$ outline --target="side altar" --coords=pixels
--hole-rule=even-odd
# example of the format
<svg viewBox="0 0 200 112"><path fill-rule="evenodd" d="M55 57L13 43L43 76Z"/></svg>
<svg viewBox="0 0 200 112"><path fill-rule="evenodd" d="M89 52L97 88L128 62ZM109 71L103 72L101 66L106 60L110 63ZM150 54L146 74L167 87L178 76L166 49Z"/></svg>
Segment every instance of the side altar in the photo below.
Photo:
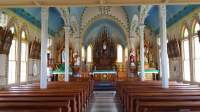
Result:
<svg viewBox="0 0 200 112"><path fill-rule="evenodd" d="M158 66L158 62L156 61L158 61L156 57L160 57L157 55L159 54L157 50L155 49L159 49L158 48L157 44L156 44L151 40L145 36L144 41L144 76L145 80L160 80L160 71ZM136 62L137 74L139 77L141 68L140 63L140 46L138 46L136 50L136 58L137 56Z"/></svg>
<svg viewBox="0 0 200 112"><path fill-rule="evenodd" d="M145 80L159 80L160 79L159 75L160 71L155 69L146 69L144 70L145 76ZM138 76L140 73L140 71L138 71Z"/></svg>

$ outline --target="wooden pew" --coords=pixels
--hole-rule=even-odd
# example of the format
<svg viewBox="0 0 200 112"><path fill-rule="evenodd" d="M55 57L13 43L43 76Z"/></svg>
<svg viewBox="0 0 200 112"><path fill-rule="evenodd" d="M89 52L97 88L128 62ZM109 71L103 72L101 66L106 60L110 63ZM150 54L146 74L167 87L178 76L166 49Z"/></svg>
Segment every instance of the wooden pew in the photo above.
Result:
<svg viewBox="0 0 200 112"><path fill-rule="evenodd" d="M137 112L190 112L194 111L199 112L200 108L200 101L172 101L160 102L156 102L150 101L152 102L138 102L138 106L139 105L137 109Z"/></svg>
<svg viewBox="0 0 200 112"><path fill-rule="evenodd" d="M198 86L194 85L182 84L174 82L171 82L169 83L170 87L169 89L163 89L160 87L161 83L162 82L157 81L151 82L153 81L146 81L142 82L138 81L132 82L126 81L128 82L118 82L117 85L117 92L120 97L121 101L122 104L125 109L124 111L131 112L138 112L143 111L143 106L145 109L149 109L142 103L148 104L148 102L155 102L155 105L160 102L167 102L165 101L175 102L175 100L179 99L179 101L188 102L196 100L196 101L200 101L200 89ZM195 105L194 107L190 106L195 109Z"/></svg>
<svg viewBox="0 0 200 112"><path fill-rule="evenodd" d="M50 109L53 112L53 111L66 112L84 112L86 108L86 103L87 103L92 91L93 87L93 86L92 82L87 80L83 81L79 80L78 82L77 80L72 82L66 83L65 82L51 83L48 84L48 89L42 90L39 87L39 83L30 84L26 85L23 85L19 87L12 87L6 90L2 91L0 91L0 111L8 112L10 111L17 110L21 111L26 110L26 111L30 110L30 112L42 111L42 112ZM51 105L56 104L53 106ZM27 108L22 108L25 107Z"/></svg>

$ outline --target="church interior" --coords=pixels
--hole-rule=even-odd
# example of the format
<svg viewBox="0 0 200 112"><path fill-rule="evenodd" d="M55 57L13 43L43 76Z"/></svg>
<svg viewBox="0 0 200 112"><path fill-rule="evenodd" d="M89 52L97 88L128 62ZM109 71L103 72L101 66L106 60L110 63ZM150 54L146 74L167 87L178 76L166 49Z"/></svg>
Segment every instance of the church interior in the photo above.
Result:
<svg viewBox="0 0 200 112"><path fill-rule="evenodd" d="M0 2L0 112L200 112L200 45L200 0L81 0L6 0Z"/></svg>

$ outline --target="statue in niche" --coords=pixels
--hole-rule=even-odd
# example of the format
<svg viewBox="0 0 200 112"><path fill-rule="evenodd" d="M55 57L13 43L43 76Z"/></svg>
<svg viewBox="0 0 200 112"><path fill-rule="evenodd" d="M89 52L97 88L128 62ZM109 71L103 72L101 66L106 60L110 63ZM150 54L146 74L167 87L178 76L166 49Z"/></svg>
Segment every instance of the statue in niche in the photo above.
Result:
<svg viewBox="0 0 200 112"><path fill-rule="evenodd" d="M153 54L154 50L153 47L153 43L152 43L148 40L145 38L144 41L144 63L145 69L148 69L150 67L155 67L154 61L153 58ZM140 61L140 45L137 49L137 61L141 62Z"/></svg>
<svg viewBox="0 0 200 112"><path fill-rule="evenodd" d="M103 47L102 51L102 55L103 57L107 57L108 55L107 47L106 42L103 42L103 46L101 47Z"/></svg>
<svg viewBox="0 0 200 112"><path fill-rule="evenodd" d="M37 76L38 74L38 67L36 63L37 62L34 62L33 67L33 76Z"/></svg>
<svg viewBox="0 0 200 112"><path fill-rule="evenodd" d="M135 67L136 58L135 49L133 49L135 48L131 49L130 54L130 65L134 67Z"/></svg>
<svg viewBox="0 0 200 112"><path fill-rule="evenodd" d="M144 60L145 64L148 64L149 62L148 58L149 52L149 46L150 44L148 43L150 42L145 39L144 42L144 51L145 49L144 54Z"/></svg>
<svg viewBox="0 0 200 112"><path fill-rule="evenodd" d="M78 54L78 52L74 52L76 53L73 53L73 61L75 66L79 66L80 64L80 58Z"/></svg>

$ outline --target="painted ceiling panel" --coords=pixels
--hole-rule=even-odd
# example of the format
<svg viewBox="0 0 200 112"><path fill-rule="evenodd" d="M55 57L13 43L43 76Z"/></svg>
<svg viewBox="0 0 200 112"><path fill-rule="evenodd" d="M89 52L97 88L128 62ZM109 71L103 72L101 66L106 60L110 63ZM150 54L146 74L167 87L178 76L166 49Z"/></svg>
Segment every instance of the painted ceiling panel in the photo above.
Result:
<svg viewBox="0 0 200 112"><path fill-rule="evenodd" d="M55 32L58 32L61 28L62 30L63 25L64 27L64 22L60 14L56 8L51 7L49 10L49 28Z"/></svg>
<svg viewBox="0 0 200 112"><path fill-rule="evenodd" d="M40 20L37 20L35 17L37 16L32 13L27 12L24 8L9 8L9 10L13 11L13 12L17 14L15 15L17 15L32 23L34 25L39 28L41 27ZM31 8L28 10L33 11L35 10L35 8ZM40 11L38 11L36 12L40 14Z"/></svg>
<svg viewBox="0 0 200 112"><path fill-rule="evenodd" d="M186 5L188 6L182 5L168 5L167 8L167 25L168 27L172 25L182 18L190 13L195 9L200 7L200 5ZM39 28L41 27L41 8L10 8L10 10L14 12L18 15L22 17L30 22ZM63 26L64 23L62 19L60 14L56 8L51 7L49 10L49 31L51 35L53 35L59 31ZM158 6L153 6L151 10L150 9L149 14L145 21L145 24L152 29L153 32L159 33L159 10ZM127 16L130 24L134 14L139 14L139 6L123 6L122 8L124 9L127 14ZM74 15L78 21L79 27L81 23L80 23L82 15L82 14L84 11L85 7L71 7L70 10L70 15Z"/></svg>
<svg viewBox="0 0 200 112"><path fill-rule="evenodd" d="M41 13L41 8L24 8L25 11L35 17L35 19L39 20L40 22L41 18L41 14L40 11Z"/></svg>
<svg viewBox="0 0 200 112"><path fill-rule="evenodd" d="M146 19L145 20L145 25L146 25L152 29L153 31L157 31L156 30L159 26L159 17L158 6L153 6L150 10L148 15Z"/></svg>
<svg viewBox="0 0 200 112"><path fill-rule="evenodd" d="M170 18L174 18L172 17L177 14L177 13L182 10L187 6L183 5L168 5L167 8L167 20L168 22Z"/></svg>
<svg viewBox="0 0 200 112"><path fill-rule="evenodd" d="M123 7L126 12L127 12L129 23L131 23L132 18L134 14L139 14L139 6L125 6Z"/></svg>
<svg viewBox="0 0 200 112"><path fill-rule="evenodd" d="M74 16L76 16L76 17L78 21L79 27L81 23L80 24L81 20L81 17L83 12L85 8L83 7L71 7L70 10L70 14Z"/></svg>

